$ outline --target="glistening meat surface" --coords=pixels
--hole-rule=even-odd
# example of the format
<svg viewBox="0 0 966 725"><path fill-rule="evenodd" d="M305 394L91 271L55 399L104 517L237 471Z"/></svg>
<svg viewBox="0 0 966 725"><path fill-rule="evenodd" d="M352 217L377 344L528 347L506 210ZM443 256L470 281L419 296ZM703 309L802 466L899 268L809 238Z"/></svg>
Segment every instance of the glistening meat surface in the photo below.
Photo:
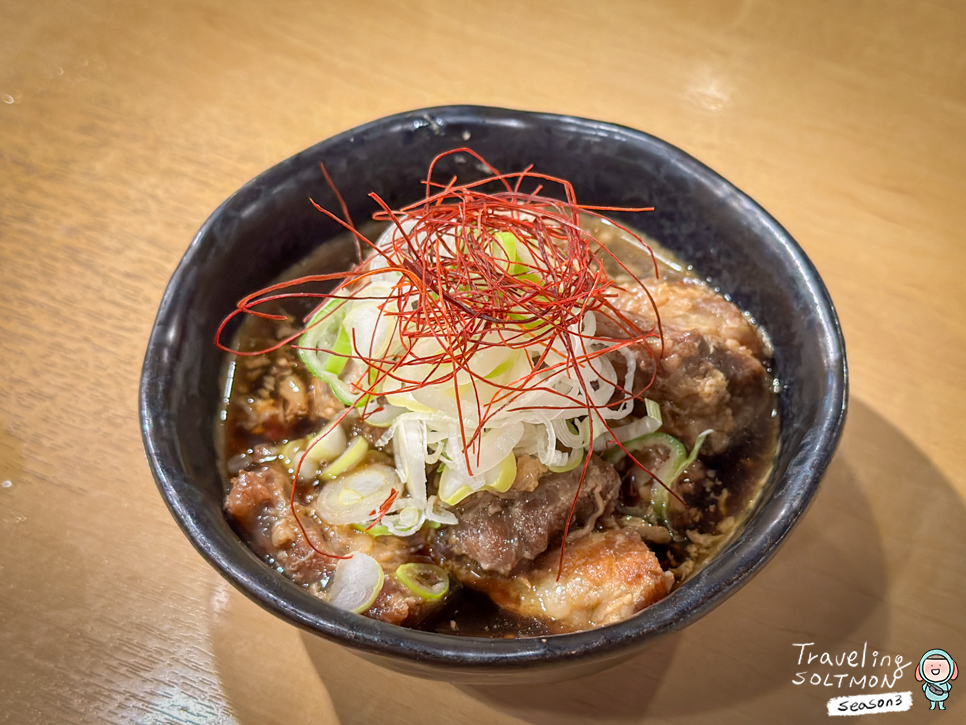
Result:
<svg viewBox="0 0 966 725"><path fill-rule="evenodd" d="M636 532L629 530L613 530L605 532L595 531L580 538L566 548L558 579L559 551L551 550L538 559L528 571L513 576L483 575L464 569L457 574L461 579L488 596L502 608L516 615L540 620L552 632L572 632L612 624L623 620L666 596L672 578L663 571L656 557Z"/></svg>
<svg viewBox="0 0 966 725"><path fill-rule="evenodd" d="M527 484L512 488L505 495L486 492L469 497L453 509L458 519L458 524L442 528L434 535L432 549L434 558L444 566L457 557L465 557L481 570L506 575L522 563L532 561L561 539L576 496L577 500L571 531L592 528L600 516L611 510L619 492L620 480L613 467L594 456L590 460L585 479L581 486L582 465L567 473L547 473L540 477L538 485L530 491ZM521 472L530 470L530 465L518 465L518 479L522 478Z"/></svg>
<svg viewBox="0 0 966 725"><path fill-rule="evenodd" d="M721 453L764 412L771 399L768 376L763 364L769 354L767 346L751 323L737 307L704 285L688 281L649 280L646 285L659 311L664 343L662 358L660 341L654 338L649 350L642 344L631 346L638 368L634 390L638 393L653 376L653 384L645 395L660 404L664 418L663 430L691 447L699 434L708 428L713 431L705 443L709 453ZM657 325L650 301L643 291L619 293L613 303L630 322L646 331ZM627 324L598 313L598 335L621 339L628 338Z"/></svg>
<svg viewBox="0 0 966 725"><path fill-rule="evenodd" d="M225 503L225 511L248 533L254 547L272 558L295 582L308 585L312 589L323 586L332 575L338 560L318 553L301 535L291 509L289 500L292 482L287 472L277 465L269 464L240 472L232 481L232 486ZM427 559L415 554L422 543L395 537L372 537L347 526L321 525L311 518L307 508L296 503L296 509L307 534L318 549L340 555L359 552L372 556L388 573L394 571L400 564ZM395 624L414 626L441 607L444 600L431 601L421 598L387 574L382 589L374 603L364 614L372 618Z"/></svg>

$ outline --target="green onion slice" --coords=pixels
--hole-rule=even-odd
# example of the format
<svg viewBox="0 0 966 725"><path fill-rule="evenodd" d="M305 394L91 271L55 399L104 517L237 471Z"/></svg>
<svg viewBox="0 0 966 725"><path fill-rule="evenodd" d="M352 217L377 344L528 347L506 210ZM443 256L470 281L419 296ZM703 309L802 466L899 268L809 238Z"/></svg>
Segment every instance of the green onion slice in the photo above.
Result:
<svg viewBox="0 0 966 725"><path fill-rule="evenodd" d="M334 480L351 469L362 461L369 449L369 445L366 439L361 436L356 436L350 443L342 454L320 472L321 477L328 480Z"/></svg>
<svg viewBox="0 0 966 725"><path fill-rule="evenodd" d="M342 324L348 308L345 300L331 299L310 319L298 342L300 358L313 375L325 379L325 373L337 376L345 365L347 358L340 358L330 353L342 351L337 349L344 334L346 339L343 348L348 344L347 352L351 352L351 346Z"/></svg>
<svg viewBox="0 0 966 725"><path fill-rule="evenodd" d="M382 536L391 535L390 529L382 524L372 525L368 523L355 523L351 526L358 531L365 533L374 538Z"/></svg>
<svg viewBox="0 0 966 725"><path fill-rule="evenodd" d="M482 475L483 485L475 488L462 483L463 479L458 476L454 470L444 467L440 478L439 499L448 505L455 505L468 496L480 490L490 490L501 493L506 492L512 485L516 477L517 469L515 456L511 451L499 464ZM479 477L475 477L478 482Z"/></svg>
<svg viewBox="0 0 966 725"><path fill-rule="evenodd" d="M548 466L548 468L551 472L558 473L562 473L570 471L574 469L584 461L584 449L576 448L571 450L571 452L566 463L560 466Z"/></svg>
<svg viewBox="0 0 966 725"><path fill-rule="evenodd" d="M659 404L655 401L645 397L645 405L647 416L657 420L659 428L663 423L662 412Z"/></svg>
<svg viewBox="0 0 966 725"><path fill-rule="evenodd" d="M671 452L668 460L655 474L666 486L655 483L651 488L651 502L659 521L667 523L667 511L670 495L668 489L688 466L695 461L704 441L712 430L706 430L698 436L689 455L684 446L678 439L663 433L653 433L643 439L650 439L650 444L664 445Z"/></svg>
<svg viewBox="0 0 966 725"><path fill-rule="evenodd" d="M395 576L397 580L422 598L428 600L437 600L444 596L449 590L449 576L443 569L436 565L424 563L405 563L396 569Z"/></svg>

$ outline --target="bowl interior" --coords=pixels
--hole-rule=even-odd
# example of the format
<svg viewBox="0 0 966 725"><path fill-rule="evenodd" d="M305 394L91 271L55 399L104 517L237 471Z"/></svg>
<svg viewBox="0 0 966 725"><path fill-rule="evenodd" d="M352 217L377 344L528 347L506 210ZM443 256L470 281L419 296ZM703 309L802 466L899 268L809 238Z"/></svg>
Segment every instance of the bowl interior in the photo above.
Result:
<svg viewBox="0 0 966 725"><path fill-rule="evenodd" d="M350 131L293 156L248 183L216 210L199 232L168 286L147 351L141 389L142 426L149 459L167 504L195 546L243 592L295 624L355 646L389 664L430 675L445 665L448 678L499 679L509 670L534 667L575 674L627 655L635 644L683 626L724 599L767 560L806 507L835 448L844 415L846 380L844 349L833 307L814 268L788 234L751 200L693 158L651 136L625 128L582 119L475 107L448 107L397 115ZM219 400L220 353L212 343L218 325L240 297L262 286L342 229L313 208L309 197L334 212L339 207L318 166L323 160L357 224L377 210L369 195L373 191L394 207L420 198L428 163L440 152L469 145L502 172L519 171L532 164L535 170L572 181L580 203L625 206L654 206L656 211L623 218L694 265L766 329L775 346L775 373L780 382L781 453L755 510L728 546L673 595L629 621L591 632L528 640L481 640L405 630L332 609L269 568L238 539L221 512L225 486L220 478L213 433ZM468 180L485 172L468 154L446 158L435 178Z"/></svg>

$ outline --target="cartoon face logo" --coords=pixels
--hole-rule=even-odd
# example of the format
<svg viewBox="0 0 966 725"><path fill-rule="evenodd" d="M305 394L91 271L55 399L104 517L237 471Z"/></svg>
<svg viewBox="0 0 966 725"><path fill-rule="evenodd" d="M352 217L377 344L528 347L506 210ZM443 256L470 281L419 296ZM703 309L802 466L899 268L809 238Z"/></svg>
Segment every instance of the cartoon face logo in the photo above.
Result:
<svg viewBox="0 0 966 725"><path fill-rule="evenodd" d="M923 678L932 682L940 682L948 679L950 672L949 662L941 655L933 655L925 661L922 671Z"/></svg>
<svg viewBox="0 0 966 725"><path fill-rule="evenodd" d="M922 687L924 694L930 703L930 710L936 709L937 705L940 710L945 710L945 702L953 685L949 684L958 677L958 668L956 663L948 653L941 649L934 649L925 653L921 659L916 674L916 679L924 683Z"/></svg>

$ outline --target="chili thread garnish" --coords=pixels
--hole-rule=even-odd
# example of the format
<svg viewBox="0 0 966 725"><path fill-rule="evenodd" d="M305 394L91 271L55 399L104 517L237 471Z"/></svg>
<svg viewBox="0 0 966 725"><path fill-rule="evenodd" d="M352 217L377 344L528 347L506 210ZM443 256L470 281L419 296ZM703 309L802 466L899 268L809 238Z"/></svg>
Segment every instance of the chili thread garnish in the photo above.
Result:
<svg viewBox="0 0 966 725"><path fill-rule="evenodd" d="M514 401L525 392L548 389L540 382L553 372L564 371L577 380L582 398L555 390L561 405L527 406L528 410L558 410L582 405L588 415L591 443L597 426L614 433L601 411L643 399L643 393L653 384L665 345L658 307L646 286L628 267L581 225L581 215L606 219L649 254L657 277L657 260L647 243L604 212L651 212L654 208L579 205L571 182L527 168L520 172L500 173L472 149L460 148L437 155L428 168L423 199L394 210L375 192L369 195L379 208L371 217L395 228L387 242L377 244L358 232L349 215L349 210L324 166L321 173L336 195L343 219L310 199L316 209L351 233L360 261L346 272L307 276L276 284L244 297L217 330L216 345L238 355L261 355L295 343L308 327L262 350L239 352L220 342L231 319L243 313L277 321L286 317L258 310L265 303L297 297L322 300L305 320L307 324L331 300L381 299L379 319L390 318L403 352L385 356L351 334L352 354L318 351L362 361L361 372L346 381L366 401L389 383L393 394L413 393L430 385L453 384L466 467L470 472L481 452L479 442L488 422L501 413L515 412ZM632 346L654 359L650 378L640 390L625 390L617 379L613 397L603 404L594 404L584 371L593 361ZM542 355L527 358L530 371L513 382L499 383L471 369L470 359L489 348L531 349L543 345ZM605 269L605 259L617 265L653 309L654 324L642 328L640 318L622 311L611 300L622 290ZM470 157L490 173L469 183L433 181L436 167L446 156ZM617 325L620 336L581 334L581 323L588 313L604 315ZM399 273L389 297L366 295L370 278L389 272ZM566 543L590 460L588 451L564 532L557 577L562 572ZM684 501L614 437L614 443L683 505ZM290 291L306 283L338 282L329 293ZM419 355L415 350L422 339L434 341L439 352ZM511 260L502 242L509 237L525 254ZM373 515L385 516L396 497L396 490ZM459 388L471 384L473 396L463 401ZM562 199L544 193L547 186L561 190ZM362 404L362 420L373 413ZM536 186L531 192L522 190L527 183ZM349 407L341 413L340 420L355 408ZM476 409L463 409L474 400ZM294 485L291 506L295 512Z"/></svg>
<svg viewBox="0 0 966 725"><path fill-rule="evenodd" d="M385 501L381 504L379 508L370 512L370 515L375 517L369 525L365 529L366 533L374 527L379 524L384 517L389 511L392 505L395 501L398 495L398 491L394 488L392 488Z"/></svg>

